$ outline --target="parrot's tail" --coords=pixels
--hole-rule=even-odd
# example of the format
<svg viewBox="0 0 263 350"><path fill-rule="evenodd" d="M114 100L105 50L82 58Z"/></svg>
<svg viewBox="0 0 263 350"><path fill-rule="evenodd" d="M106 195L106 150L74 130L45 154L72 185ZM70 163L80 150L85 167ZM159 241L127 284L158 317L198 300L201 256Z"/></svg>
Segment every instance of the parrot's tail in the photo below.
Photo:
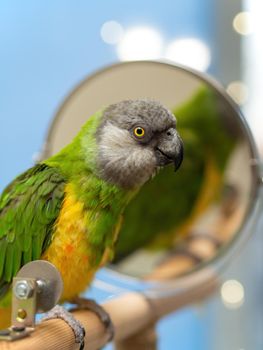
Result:
<svg viewBox="0 0 263 350"><path fill-rule="evenodd" d="M0 330L3 329L10 327L11 323L11 308L7 307L9 308L0 308Z"/></svg>

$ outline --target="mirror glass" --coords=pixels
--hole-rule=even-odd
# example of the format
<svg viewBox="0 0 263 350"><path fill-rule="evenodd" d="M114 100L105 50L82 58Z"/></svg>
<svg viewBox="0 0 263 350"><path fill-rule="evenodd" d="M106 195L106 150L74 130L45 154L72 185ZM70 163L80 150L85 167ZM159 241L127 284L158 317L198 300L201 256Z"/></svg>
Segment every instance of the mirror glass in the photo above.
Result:
<svg viewBox="0 0 263 350"><path fill-rule="evenodd" d="M71 140L90 115L102 107L121 100L147 97L159 100L174 112L177 119L178 130L184 140L185 156L181 168L175 174L172 166L162 169L155 178L148 182L131 202L124 212L124 219L117 244L115 259L109 268L126 275L137 277L144 280L164 281L184 275L220 256L237 235L252 209L257 190L257 169L255 165L256 154L253 141L245 122L234 104L224 93L222 89L205 77L180 67L165 63L144 61L118 64L97 72L83 81L66 99L58 111L49 131L44 154L44 158L54 154Z"/></svg>

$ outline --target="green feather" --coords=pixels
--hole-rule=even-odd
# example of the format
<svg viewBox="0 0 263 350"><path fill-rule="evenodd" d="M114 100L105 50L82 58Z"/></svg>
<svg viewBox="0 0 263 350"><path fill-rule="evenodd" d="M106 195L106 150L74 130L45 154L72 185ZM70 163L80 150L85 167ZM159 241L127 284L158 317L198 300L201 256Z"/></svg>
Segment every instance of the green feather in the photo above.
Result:
<svg viewBox="0 0 263 350"><path fill-rule="evenodd" d="M22 262L21 266L31 261L32 261L32 244L31 244L32 242L30 241L30 244L27 250L23 250L22 258Z"/></svg>
<svg viewBox="0 0 263 350"><path fill-rule="evenodd" d="M0 275L1 277L4 269L4 265L6 254L6 250L8 243L6 239L5 238L1 239L0 240Z"/></svg>
<svg viewBox="0 0 263 350"><path fill-rule="evenodd" d="M6 258L5 262L4 271L5 280L6 282L10 282L12 278L13 264L14 246L15 245L9 244L7 246L6 254Z"/></svg>
<svg viewBox="0 0 263 350"><path fill-rule="evenodd" d="M21 247L19 246L19 242L15 242L14 247L13 265L12 276L15 276L19 270L21 265L22 253Z"/></svg>

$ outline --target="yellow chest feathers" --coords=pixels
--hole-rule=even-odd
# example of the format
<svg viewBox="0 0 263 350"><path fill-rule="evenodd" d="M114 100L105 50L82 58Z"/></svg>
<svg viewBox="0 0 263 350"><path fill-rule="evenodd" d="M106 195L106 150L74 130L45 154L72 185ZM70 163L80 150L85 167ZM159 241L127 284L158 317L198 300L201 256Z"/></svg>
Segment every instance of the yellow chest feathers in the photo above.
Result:
<svg viewBox="0 0 263 350"><path fill-rule="evenodd" d="M92 279L96 271L94 268L90 268L89 259L89 248L87 226L88 214L84 209L84 205L75 198L74 193L70 185L67 185L65 191L66 192L63 204L58 218L55 225L52 242L41 258L47 260L55 265L61 273L64 284L63 300L68 300L76 295L85 289Z"/></svg>

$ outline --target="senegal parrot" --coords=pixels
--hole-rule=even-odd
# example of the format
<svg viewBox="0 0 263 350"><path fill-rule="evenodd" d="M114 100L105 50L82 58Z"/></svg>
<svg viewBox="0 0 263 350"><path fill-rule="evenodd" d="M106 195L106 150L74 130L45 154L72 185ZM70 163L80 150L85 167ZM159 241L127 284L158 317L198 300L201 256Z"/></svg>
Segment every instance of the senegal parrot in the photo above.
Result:
<svg viewBox="0 0 263 350"><path fill-rule="evenodd" d="M112 259L115 244L118 234L124 208L145 182L155 174L158 168L174 162L175 170L180 166L183 155L182 141L176 129L176 120L171 112L160 103L152 100L140 99L123 101L109 106L91 116L73 141L58 153L50 158L39 163L19 176L5 189L0 198L0 329L10 324L10 287L13 277L24 264L37 259L44 259L55 265L60 272L64 283L62 301L74 298L89 285L97 269Z"/></svg>
<svg viewBox="0 0 263 350"><path fill-rule="evenodd" d="M184 141L184 161L177 175L174 177L172 167L165 167L156 175L152 181L147 182L141 191L131 201L124 211L124 218L116 248L114 262L119 262L137 249L143 247L154 251L171 249L177 245L178 240L188 234L192 224L208 207L211 203L219 199L224 180L224 172L227 161L235 144L234 131L230 129L225 118L227 111L222 111L223 107L215 92L204 86L200 86L188 100L174 110L178 123L178 130ZM135 236L134 232L140 233Z"/></svg>

